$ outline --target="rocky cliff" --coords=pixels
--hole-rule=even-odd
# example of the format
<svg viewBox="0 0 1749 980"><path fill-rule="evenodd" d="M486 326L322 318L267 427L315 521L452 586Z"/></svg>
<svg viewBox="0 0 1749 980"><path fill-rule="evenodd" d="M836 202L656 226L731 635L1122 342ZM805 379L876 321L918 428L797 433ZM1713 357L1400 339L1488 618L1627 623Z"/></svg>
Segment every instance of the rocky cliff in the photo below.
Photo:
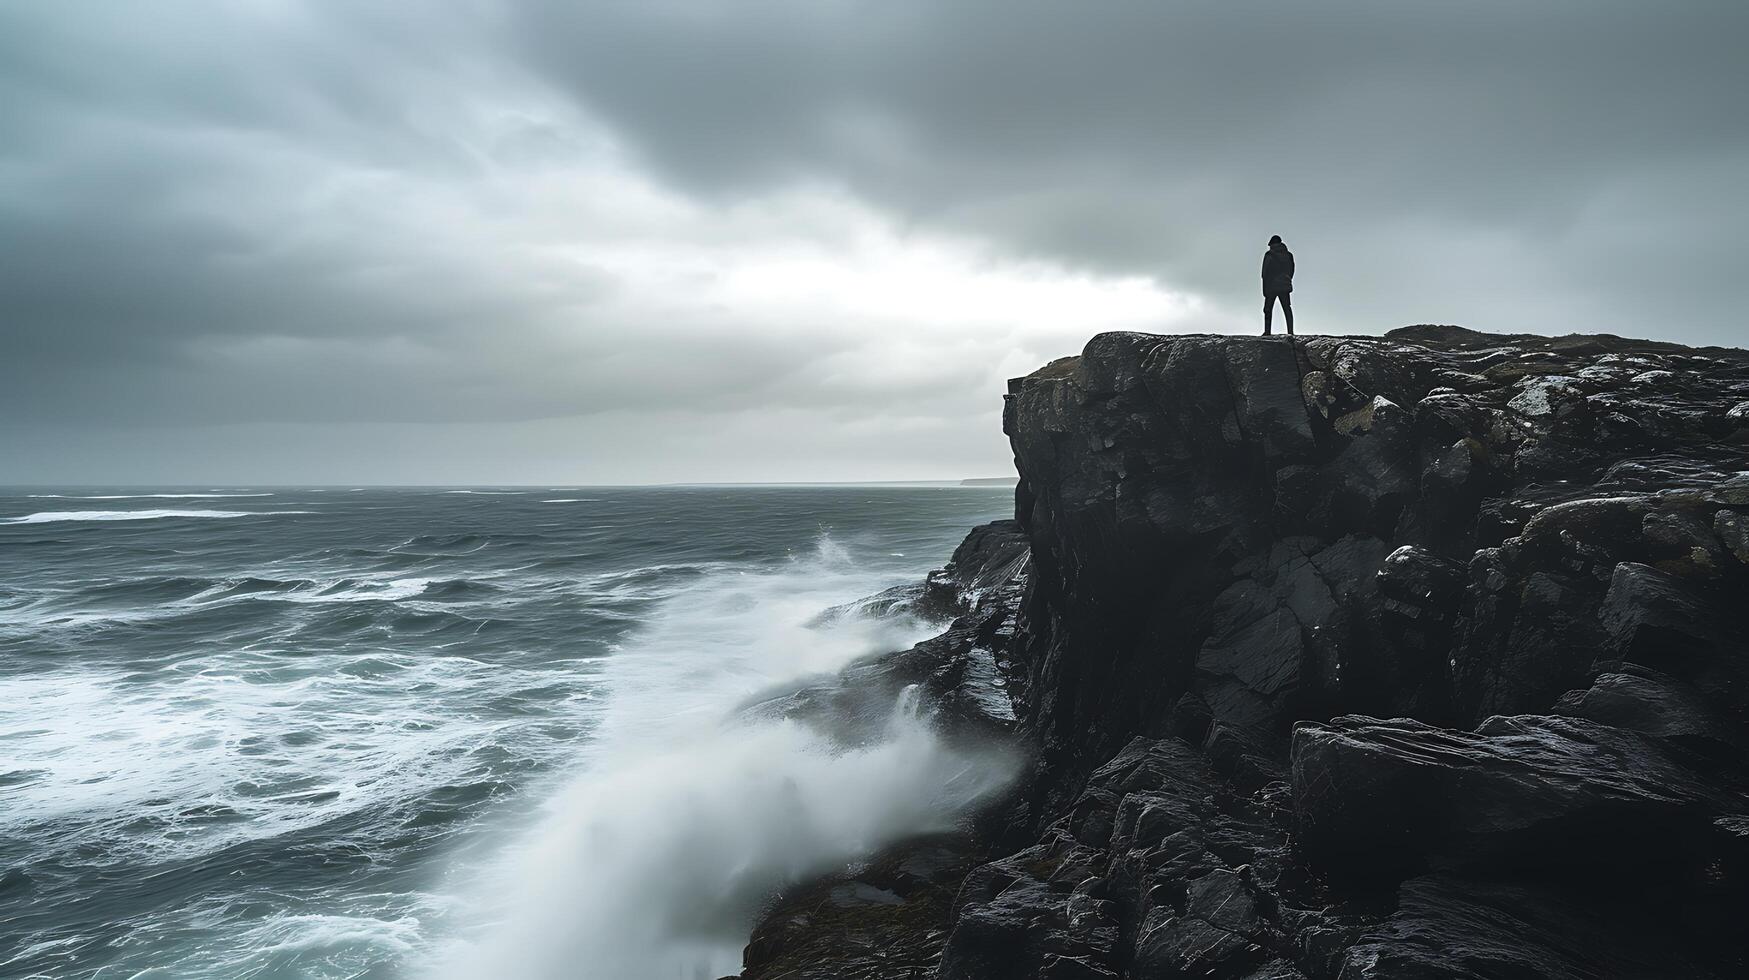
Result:
<svg viewBox="0 0 1749 980"><path fill-rule="evenodd" d="M1012 382L1004 419L1019 471L1015 520L977 530L928 588L890 601L928 603L957 619L940 639L851 668L886 685L920 683L941 706L942 724L971 737L1009 739L1032 754L1032 770L1010 799L961 835L907 843L861 869L780 896L748 946L746 977L1136 978L1637 977L1745 975L1749 890L1749 353L1593 337L1499 337L1448 327L1412 327L1376 339L1099 335L1081 353Z"/></svg>

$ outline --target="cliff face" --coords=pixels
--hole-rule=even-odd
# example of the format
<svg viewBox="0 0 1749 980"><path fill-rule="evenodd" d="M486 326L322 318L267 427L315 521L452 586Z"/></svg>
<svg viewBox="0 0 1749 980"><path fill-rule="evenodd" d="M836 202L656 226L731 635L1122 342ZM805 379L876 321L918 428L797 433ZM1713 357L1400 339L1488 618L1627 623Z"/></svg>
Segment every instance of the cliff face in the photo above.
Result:
<svg viewBox="0 0 1749 980"><path fill-rule="evenodd" d="M1606 597L1671 588L1706 606L1740 578L1741 505L1749 498L1745 462L1749 383L1743 352L1697 352L1605 338L1507 340L1450 328L1409 328L1383 340L1160 337L1115 333L1094 338L1083 355L1013 382L1006 420L1022 479L1016 510L1034 545L1035 576L1025 609L1029 625L1027 714L1053 771L1084 773L1136 734L1204 735L1210 724L1267 747L1287 736L1293 720L1354 711L1469 726L1490 715L1547 709L1562 692L1586 684L1599 647L1629 642L1598 619Z"/></svg>
<svg viewBox="0 0 1749 980"><path fill-rule="evenodd" d="M1030 563L1008 551L1000 588L985 592L978 649L1011 699L1015 736L1036 758L1031 777L930 882L933 913L912 958L944 978L1734 976L1748 967L1733 914L1749 897L1749 354L1592 337L1504 337L1418 326L1379 339L1100 335L1082 353L1012 383L1005 418L1020 477L1013 533L1030 546ZM797 976L884 976L877 964L815 961Z"/></svg>

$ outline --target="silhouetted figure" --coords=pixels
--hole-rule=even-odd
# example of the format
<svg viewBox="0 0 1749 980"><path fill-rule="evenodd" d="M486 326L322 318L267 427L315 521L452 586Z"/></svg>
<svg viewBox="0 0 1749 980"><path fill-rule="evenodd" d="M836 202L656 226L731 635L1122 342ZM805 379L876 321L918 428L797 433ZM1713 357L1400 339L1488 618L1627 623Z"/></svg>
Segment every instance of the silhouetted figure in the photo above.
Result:
<svg viewBox="0 0 1749 980"><path fill-rule="evenodd" d="M1294 258L1279 236L1272 236L1262 262L1261 274L1263 295L1264 335L1271 335L1272 309L1276 301L1280 302L1288 336L1293 334L1293 316L1290 297L1294 270Z"/></svg>

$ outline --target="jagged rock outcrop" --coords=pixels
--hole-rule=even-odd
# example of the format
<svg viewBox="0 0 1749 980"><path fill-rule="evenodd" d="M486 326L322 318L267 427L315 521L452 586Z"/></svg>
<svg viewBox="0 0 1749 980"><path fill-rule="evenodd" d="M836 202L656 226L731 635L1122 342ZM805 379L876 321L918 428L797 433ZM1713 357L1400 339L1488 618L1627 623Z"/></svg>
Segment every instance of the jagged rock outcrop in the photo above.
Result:
<svg viewBox="0 0 1749 980"><path fill-rule="evenodd" d="M943 633L908 650L859 660L833 675L755 699L742 709L752 716L785 717L811 724L849 747L883 738L901 691L912 688L945 738L978 742L1015 739L1016 719L1006 689L1017 669L1010 659L1028 565L1028 541L1016 521L1000 521L974 528L944 567L916 586L905 586L821 615L821 621L856 615L910 614L949 623ZM930 835L891 847L864 866L788 890L773 899L744 952L744 980L851 980L934 975L953 916L954 900L968 872L988 856L992 840L976 822L959 833Z"/></svg>
<svg viewBox="0 0 1749 980"><path fill-rule="evenodd" d="M1003 423L1017 457L1016 546L1000 633L973 645L998 665L1022 741L1037 763L1012 800L988 818L944 925L936 976L964 980L1024 977L1565 977L1742 976L1749 965L1732 913L1749 907L1749 394L1749 353L1596 337L1500 337L1449 327L1410 327L1380 338L1248 338L1111 334L1011 385Z"/></svg>
<svg viewBox="0 0 1749 980"><path fill-rule="evenodd" d="M892 589L844 607L826 610L815 621L826 622L842 616L908 614L948 623L944 632L905 651L863 658L839 672L754 699L741 709L748 717L782 717L815 723L820 730L848 746L877 740L888 726L896 700L904 689L915 687L939 727L954 737L998 737L1011 731L1016 719L1007 689L1016 666L1007 657L1012 649L1027 568L1028 544L1017 522L1000 520L974 529L956 550L947 566L931 574L925 583Z"/></svg>

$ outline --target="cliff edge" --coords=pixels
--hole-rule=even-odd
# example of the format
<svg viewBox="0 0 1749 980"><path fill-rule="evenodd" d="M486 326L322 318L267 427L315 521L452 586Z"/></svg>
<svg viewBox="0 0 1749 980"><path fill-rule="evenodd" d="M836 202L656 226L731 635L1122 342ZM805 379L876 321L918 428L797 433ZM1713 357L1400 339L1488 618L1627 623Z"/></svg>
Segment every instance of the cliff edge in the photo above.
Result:
<svg viewBox="0 0 1749 980"><path fill-rule="evenodd" d="M1255 338L1110 334L1010 385L1004 420L1019 472L1015 520L979 530L930 588L957 620L945 636L886 661L928 678L957 727L1023 746L1032 768L1006 802L962 835L905 845L860 869L779 897L748 948L746 977L1143 978L1726 977L1749 971L1739 917L1749 897L1749 353L1592 336L1510 337L1425 325L1374 338Z"/></svg>

